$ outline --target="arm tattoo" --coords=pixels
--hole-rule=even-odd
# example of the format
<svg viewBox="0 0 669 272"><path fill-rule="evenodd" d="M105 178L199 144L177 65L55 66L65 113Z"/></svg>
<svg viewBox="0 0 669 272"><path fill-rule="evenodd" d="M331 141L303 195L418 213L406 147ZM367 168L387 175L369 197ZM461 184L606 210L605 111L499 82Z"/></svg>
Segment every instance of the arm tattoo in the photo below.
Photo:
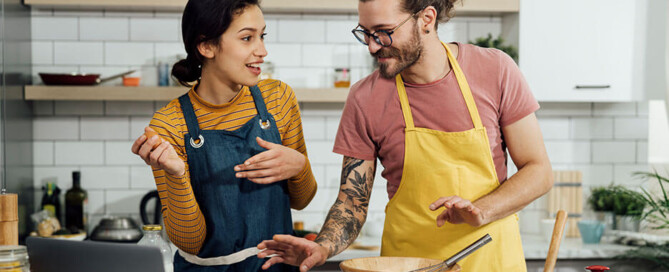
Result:
<svg viewBox="0 0 669 272"><path fill-rule="evenodd" d="M318 243L327 248L331 257L339 253L348 247L357 237L366 219L374 177L375 167L375 162L365 170L364 160L345 157L343 163L339 195L329 212L324 225L316 241Z"/></svg>

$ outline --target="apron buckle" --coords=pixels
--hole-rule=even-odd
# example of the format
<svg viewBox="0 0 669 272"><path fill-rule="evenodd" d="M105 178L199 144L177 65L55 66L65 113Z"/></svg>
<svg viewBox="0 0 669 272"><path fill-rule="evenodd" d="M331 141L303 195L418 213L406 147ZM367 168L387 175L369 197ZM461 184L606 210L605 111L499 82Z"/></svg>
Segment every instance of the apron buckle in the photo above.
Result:
<svg viewBox="0 0 669 272"><path fill-rule="evenodd" d="M271 123L270 122L269 120L265 121L262 121L262 119L259 119L259 124L262 129L265 130L269 128Z"/></svg>
<svg viewBox="0 0 669 272"><path fill-rule="evenodd" d="M202 135L199 135L199 142L197 143L196 144L191 136L190 141L190 145L194 148L198 148L202 147L204 143L204 139Z"/></svg>

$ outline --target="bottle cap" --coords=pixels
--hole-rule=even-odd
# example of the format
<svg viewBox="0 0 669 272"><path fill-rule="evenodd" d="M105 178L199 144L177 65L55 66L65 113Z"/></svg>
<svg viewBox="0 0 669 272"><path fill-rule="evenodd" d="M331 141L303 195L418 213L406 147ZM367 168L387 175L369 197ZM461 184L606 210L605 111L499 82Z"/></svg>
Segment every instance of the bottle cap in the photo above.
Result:
<svg viewBox="0 0 669 272"><path fill-rule="evenodd" d="M608 270L610 270L610 268L605 266L597 265L594 265L586 267L586 269L591 271L594 272L600 272Z"/></svg>
<svg viewBox="0 0 669 272"><path fill-rule="evenodd" d="M160 225L143 225L142 229L146 231L160 231L162 230L162 226Z"/></svg>

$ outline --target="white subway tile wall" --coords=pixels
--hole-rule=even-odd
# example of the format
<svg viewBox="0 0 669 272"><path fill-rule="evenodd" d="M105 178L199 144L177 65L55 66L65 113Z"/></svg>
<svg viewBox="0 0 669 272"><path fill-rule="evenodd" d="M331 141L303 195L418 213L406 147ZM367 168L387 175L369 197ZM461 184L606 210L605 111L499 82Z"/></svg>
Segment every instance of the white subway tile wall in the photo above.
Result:
<svg viewBox="0 0 669 272"><path fill-rule="evenodd" d="M143 131L155 110L167 102L109 102L41 101L33 103L33 126L34 182L38 202L41 197L40 187L46 180L55 180L63 191L71 187L71 171L82 170L82 186L88 190L92 226L105 214L128 215L138 218L139 202L142 195L155 188L150 167L129 151L132 143ZM119 12L55 11L48 9L32 9L33 59L34 83L39 84L38 72L98 72L104 77L131 69L141 69L143 85L157 85L157 65L161 62L173 62L178 54L185 54L180 36L180 13L166 12ZM590 186L608 185L612 182L636 187L640 182L630 177L632 171L647 169L647 103L543 103L537 114L549 154L555 170L581 170L584 175L585 195ZM297 14L266 14L266 46L269 54L266 59L275 65L274 75L296 88L321 88L332 86L334 67L350 67L353 83L371 72L373 64L366 47L359 44L349 31L357 25L357 15L312 16ZM319 229L337 195L340 181L342 156L331 152L344 103L301 103L304 131L310 159L319 187L318 195L306 209L292 212L294 220L304 221L307 229ZM496 37L501 31L501 20L497 17L457 17L439 28L438 32L443 41L466 42L489 33ZM383 220L387 201L386 182L381 176L382 166L378 165L368 220ZM545 216L545 198L541 198L520 213L523 232L538 232L536 222ZM113 80L106 85L119 85L121 80ZM515 173L515 167L510 164L509 173Z"/></svg>

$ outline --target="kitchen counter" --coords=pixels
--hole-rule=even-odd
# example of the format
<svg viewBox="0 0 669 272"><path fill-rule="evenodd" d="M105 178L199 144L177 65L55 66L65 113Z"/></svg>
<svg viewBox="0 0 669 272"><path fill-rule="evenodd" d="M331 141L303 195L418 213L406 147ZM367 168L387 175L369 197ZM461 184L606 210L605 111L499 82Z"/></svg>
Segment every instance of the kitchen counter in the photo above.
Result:
<svg viewBox="0 0 669 272"><path fill-rule="evenodd" d="M558 259L609 259L621 254L634 247L609 243L591 244L583 244L580 238L567 238L562 241L558 255ZM536 235L527 234L522 235L524 252L526 260L541 260L545 259L548 253L549 242L545 241L542 236ZM380 256L380 249L372 250L348 249L337 255L327 260L330 262L339 262L347 259ZM367 246L380 245L380 239L376 239L367 237L362 237L355 241Z"/></svg>

